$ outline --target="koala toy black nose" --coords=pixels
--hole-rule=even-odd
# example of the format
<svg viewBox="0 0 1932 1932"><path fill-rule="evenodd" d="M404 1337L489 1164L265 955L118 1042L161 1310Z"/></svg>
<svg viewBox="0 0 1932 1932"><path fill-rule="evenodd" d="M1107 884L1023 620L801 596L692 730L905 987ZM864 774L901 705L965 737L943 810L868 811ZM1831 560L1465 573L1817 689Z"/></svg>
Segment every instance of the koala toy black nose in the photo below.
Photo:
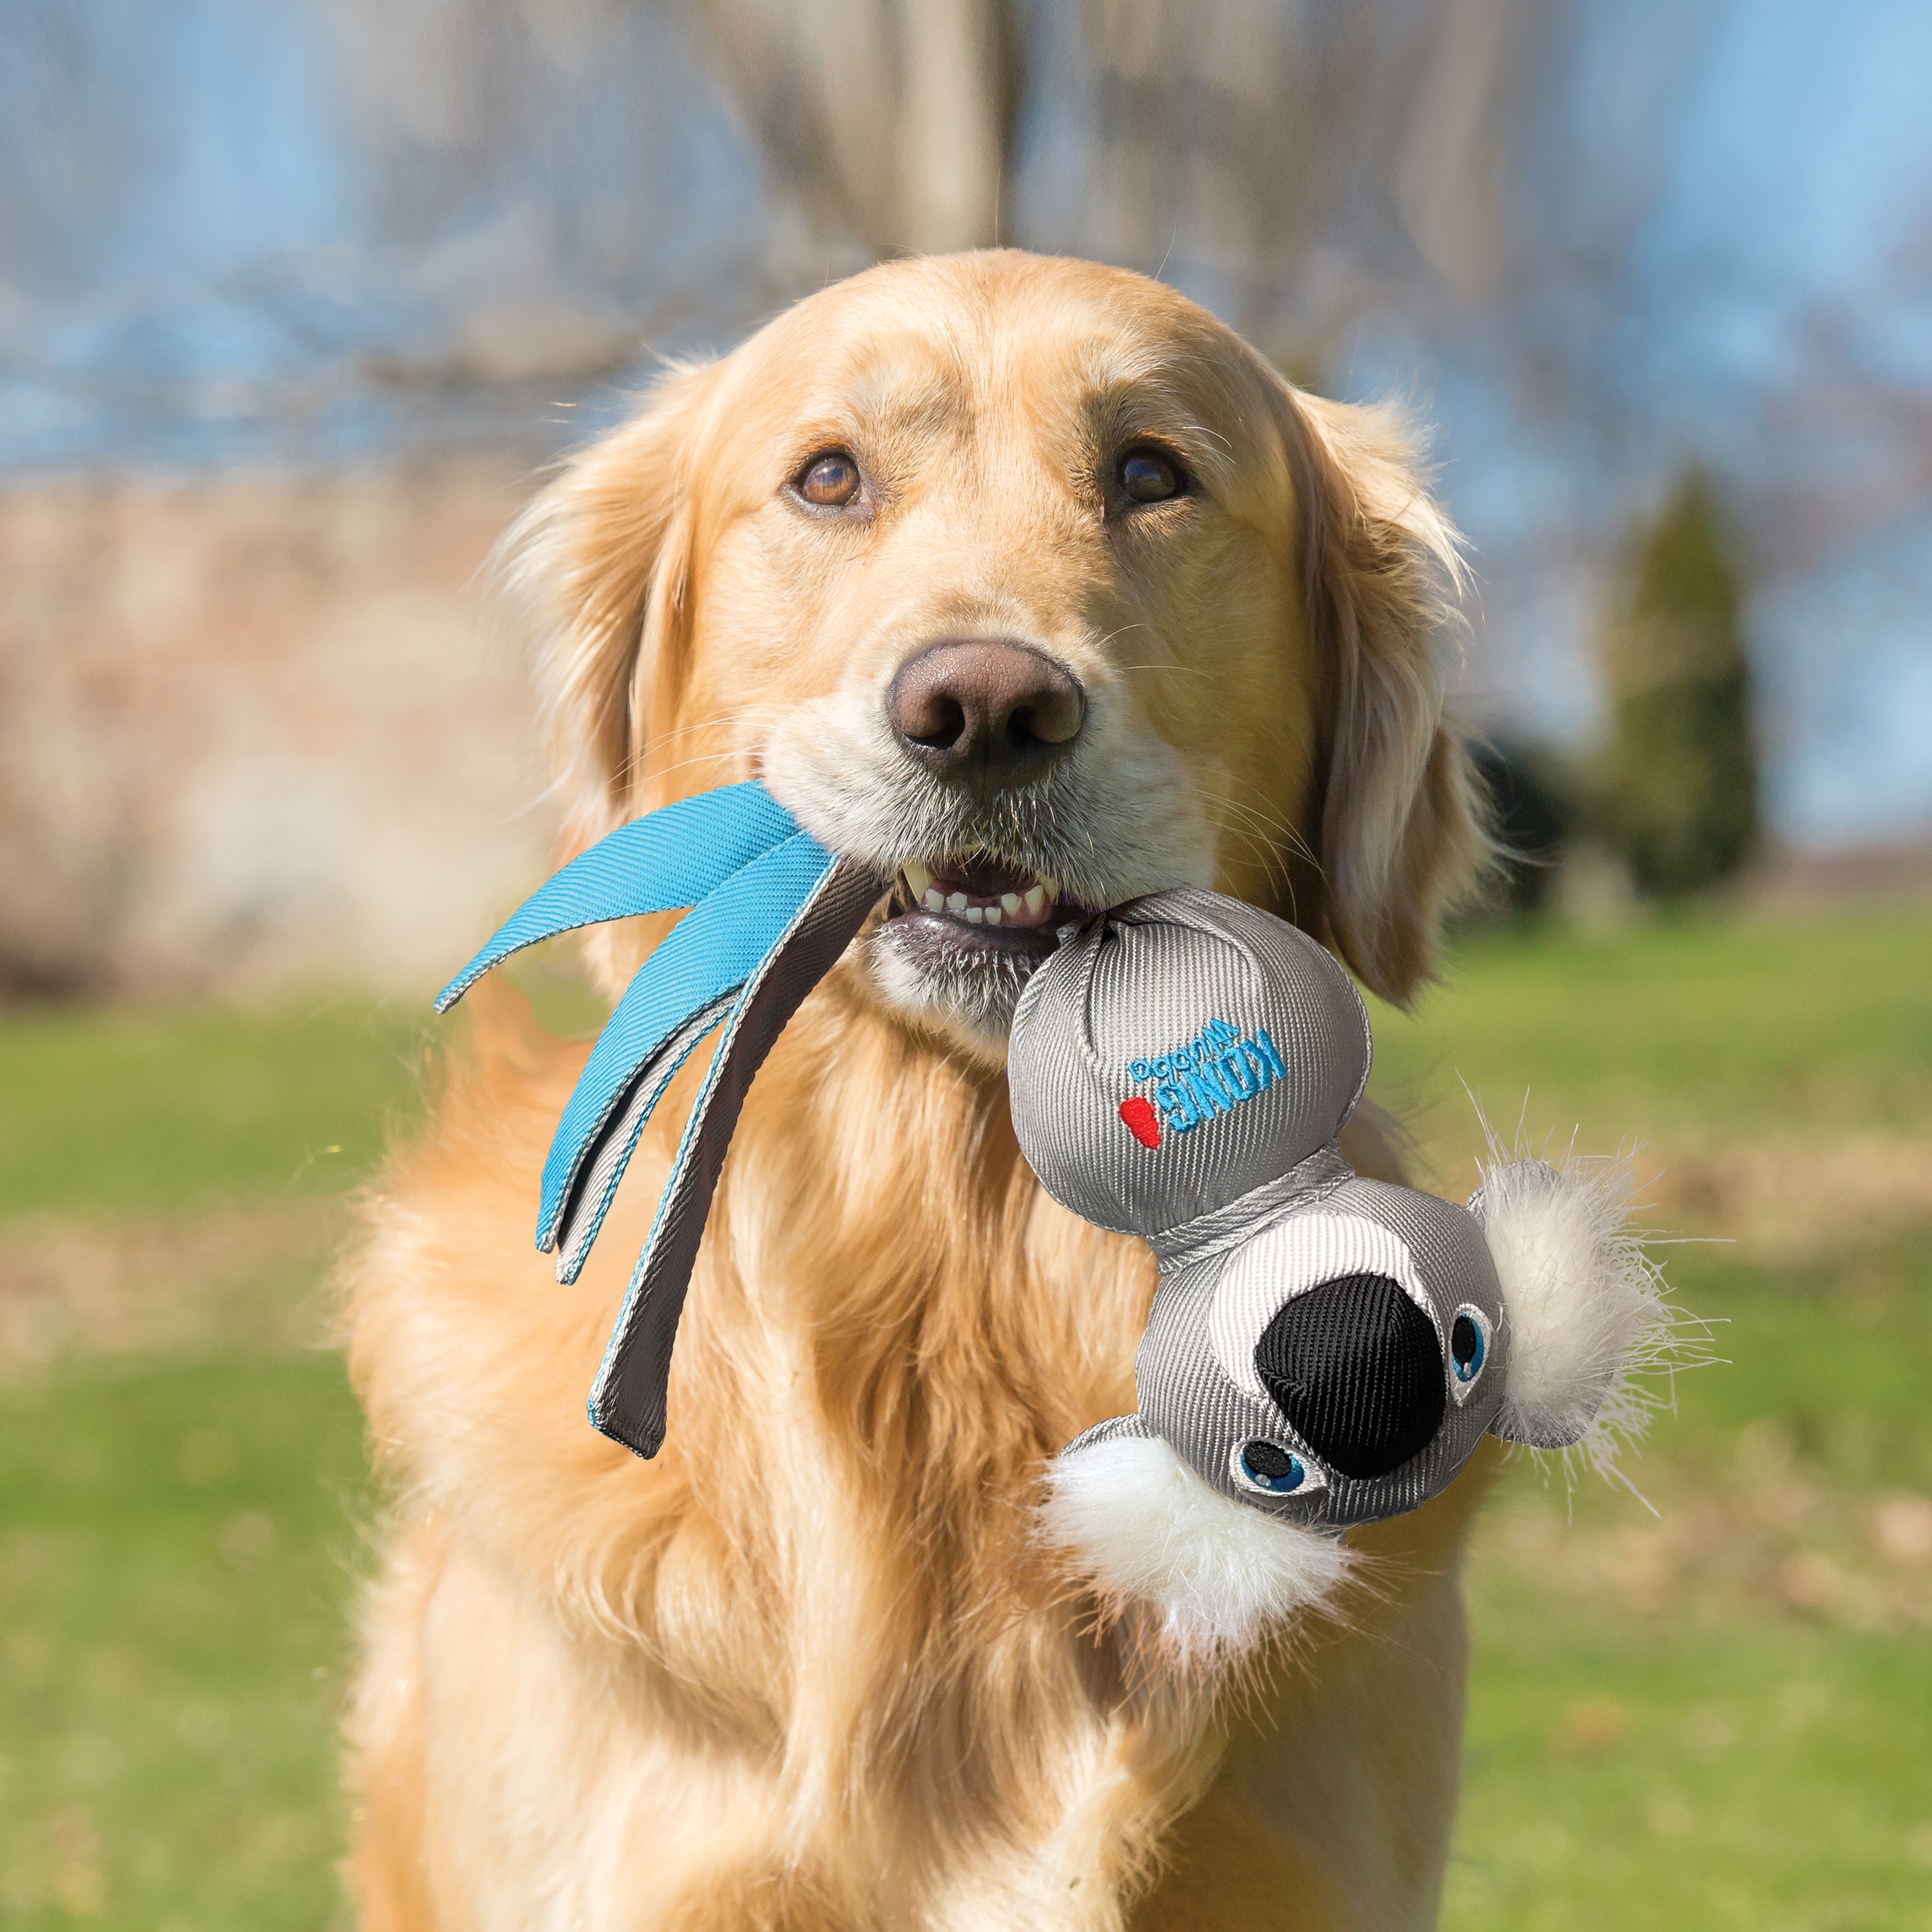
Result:
<svg viewBox="0 0 1932 1932"><path fill-rule="evenodd" d="M1253 1360L1261 1381L1306 1444L1334 1470L1358 1480L1384 1475L1426 1447L1441 1426L1445 1405L1444 1372L1437 1335L1428 1317L1395 1280L1379 1274L1358 1274L1333 1279L1294 1297L1274 1316L1256 1345Z"/></svg>

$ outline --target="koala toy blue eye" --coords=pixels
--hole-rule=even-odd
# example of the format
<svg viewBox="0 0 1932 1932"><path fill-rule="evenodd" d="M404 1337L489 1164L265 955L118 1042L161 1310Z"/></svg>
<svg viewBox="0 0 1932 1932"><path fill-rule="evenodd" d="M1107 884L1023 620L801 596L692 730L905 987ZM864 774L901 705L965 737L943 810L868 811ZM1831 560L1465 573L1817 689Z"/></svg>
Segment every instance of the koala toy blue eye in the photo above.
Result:
<svg viewBox="0 0 1932 1932"><path fill-rule="evenodd" d="M1457 1311L1450 1329L1450 1365L1454 1394L1460 1402L1481 1374L1488 1353L1488 1322L1480 1311L1466 1304Z"/></svg>
<svg viewBox="0 0 1932 1932"><path fill-rule="evenodd" d="M1276 1493L1288 1493L1303 1487L1309 1472L1300 1458L1271 1442L1258 1439L1249 1442L1239 1451L1240 1472L1256 1487Z"/></svg>

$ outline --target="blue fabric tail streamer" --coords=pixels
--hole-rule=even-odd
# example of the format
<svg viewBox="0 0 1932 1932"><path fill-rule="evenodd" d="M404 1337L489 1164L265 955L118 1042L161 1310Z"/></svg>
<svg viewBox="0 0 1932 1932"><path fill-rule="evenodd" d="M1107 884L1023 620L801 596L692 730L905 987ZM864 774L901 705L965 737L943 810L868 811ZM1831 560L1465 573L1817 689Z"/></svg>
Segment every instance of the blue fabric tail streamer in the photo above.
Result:
<svg viewBox="0 0 1932 1932"><path fill-rule="evenodd" d="M559 1281L574 1281L584 1264L644 1127L678 1070L706 1036L722 1028L590 1398L590 1418L597 1429L648 1458L662 1444L670 1360L684 1298L729 1142L753 1076L793 1013L842 954L886 887L882 880L820 845L757 784L746 782L684 800L619 828L565 867L532 896L437 999L436 1010L446 1012L485 971L518 950L569 929L642 914L692 908L640 967L596 1044L568 1102L544 1168L536 1239L540 1250L556 1252Z"/></svg>

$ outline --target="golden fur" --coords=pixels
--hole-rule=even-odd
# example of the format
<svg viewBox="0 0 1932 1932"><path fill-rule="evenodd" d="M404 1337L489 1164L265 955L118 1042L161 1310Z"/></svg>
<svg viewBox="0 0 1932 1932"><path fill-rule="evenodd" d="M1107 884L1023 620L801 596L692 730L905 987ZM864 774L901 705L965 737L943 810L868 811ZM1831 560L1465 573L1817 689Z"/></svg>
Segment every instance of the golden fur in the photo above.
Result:
<svg viewBox="0 0 1932 1932"><path fill-rule="evenodd" d="M666 1448L648 1463L591 1432L582 1406L696 1076L688 1068L647 1133L590 1267L568 1288L530 1244L538 1168L585 1049L544 1036L509 993L485 988L424 1131L395 1150L346 1271L353 1372L396 1499L350 1730L358 1821L350 1870L369 1932L477 1928L1287 1928L1378 1932L1432 1923L1454 1793L1464 1663L1456 1553L1488 1459L1420 1514L1351 1538L1381 1558L1342 1622L1300 1633L1272 1670L1236 1686L1191 1682L1095 1610L1034 1534L1030 1508L1042 1461L1088 1423L1132 1406L1132 1360L1154 1281L1145 1246L1078 1223L1042 1194L1016 1151L988 1012L893 976L861 943L795 1019L754 1084L716 1201L677 1343ZM1399 999L1427 969L1438 916L1480 852L1435 652L1452 537L1415 478L1396 421L1294 392L1228 331L1165 287L1094 266L998 253L890 265L811 298L716 364L673 371L631 423L571 462L513 533L508 574L543 635L568 850L669 798L755 772L832 843L894 864L911 855L874 720L893 667L934 636L1021 635L1071 665L1092 694L1091 742L1044 830L1058 866L1106 901L1192 877L1276 907L1331 943L1371 986ZM1184 511L1126 527L1100 506L1094 476L1124 436L1148 434L1178 450L1204 486ZM878 484L865 520L812 519L782 488L816 448L851 448ZM614 991L665 922L591 940L595 970Z"/></svg>

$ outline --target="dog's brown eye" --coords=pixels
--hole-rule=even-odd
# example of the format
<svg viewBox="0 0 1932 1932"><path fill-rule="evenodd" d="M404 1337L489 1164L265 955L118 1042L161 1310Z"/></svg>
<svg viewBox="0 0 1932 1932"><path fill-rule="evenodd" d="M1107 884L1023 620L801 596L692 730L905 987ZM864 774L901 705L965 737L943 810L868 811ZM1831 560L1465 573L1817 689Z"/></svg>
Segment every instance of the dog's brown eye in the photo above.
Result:
<svg viewBox="0 0 1932 1932"><path fill-rule="evenodd" d="M840 451L816 458L805 470L796 486L801 496L808 502L823 507L842 507L850 503L858 492L861 480L857 465L850 456Z"/></svg>
<svg viewBox="0 0 1932 1932"><path fill-rule="evenodd" d="M1181 488L1182 476L1175 464L1160 450L1144 446L1130 451L1122 460L1120 472L1120 484L1124 494L1132 500L1140 502L1161 502L1177 495Z"/></svg>

